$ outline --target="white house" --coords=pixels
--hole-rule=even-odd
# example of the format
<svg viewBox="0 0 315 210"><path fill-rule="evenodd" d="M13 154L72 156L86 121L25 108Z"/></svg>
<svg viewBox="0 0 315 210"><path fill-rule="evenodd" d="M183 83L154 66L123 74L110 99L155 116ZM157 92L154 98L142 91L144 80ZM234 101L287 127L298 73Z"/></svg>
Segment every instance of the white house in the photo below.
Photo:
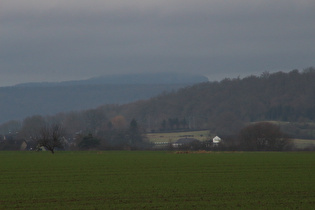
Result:
<svg viewBox="0 0 315 210"><path fill-rule="evenodd" d="M213 145L218 145L222 140L220 137L216 136L213 138Z"/></svg>

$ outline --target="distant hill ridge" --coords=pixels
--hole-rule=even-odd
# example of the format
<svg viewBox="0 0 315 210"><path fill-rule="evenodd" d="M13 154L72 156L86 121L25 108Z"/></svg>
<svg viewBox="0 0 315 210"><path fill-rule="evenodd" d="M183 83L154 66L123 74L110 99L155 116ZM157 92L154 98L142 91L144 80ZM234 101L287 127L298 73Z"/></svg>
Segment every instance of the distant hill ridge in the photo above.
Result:
<svg viewBox="0 0 315 210"><path fill-rule="evenodd" d="M16 87L33 87L38 86L42 87L47 86L45 87L52 86L61 86L84 85L89 85L112 84L119 84L117 85L126 84L168 84L194 84L208 81L208 78L202 75L183 73L166 72L162 73L145 73L123 74L118 74L95 77L89 79L83 80L70 81L58 82L41 82L25 83L17 84Z"/></svg>
<svg viewBox="0 0 315 210"><path fill-rule="evenodd" d="M49 115L61 112L75 111L79 110L90 109L106 104L122 104L153 97L164 92L176 91L180 88L190 85L203 82L208 81L207 77L191 74L167 73L146 73L144 74L115 75L96 77L85 80L58 82L26 83L8 87L0 87L0 123L15 119L19 120L31 115Z"/></svg>

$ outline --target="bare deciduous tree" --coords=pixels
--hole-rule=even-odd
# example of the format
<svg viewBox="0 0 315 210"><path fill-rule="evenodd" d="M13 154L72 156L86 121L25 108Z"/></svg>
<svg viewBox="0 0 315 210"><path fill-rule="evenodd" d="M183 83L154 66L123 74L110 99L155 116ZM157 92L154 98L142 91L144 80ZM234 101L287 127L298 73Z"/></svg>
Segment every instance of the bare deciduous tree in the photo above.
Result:
<svg viewBox="0 0 315 210"><path fill-rule="evenodd" d="M55 148L61 148L63 147L62 138L64 135L64 130L61 126L57 124L52 124L54 125L46 125L40 129L39 135L37 139L38 146L42 146L46 148L47 150L51 151L52 154L54 154Z"/></svg>

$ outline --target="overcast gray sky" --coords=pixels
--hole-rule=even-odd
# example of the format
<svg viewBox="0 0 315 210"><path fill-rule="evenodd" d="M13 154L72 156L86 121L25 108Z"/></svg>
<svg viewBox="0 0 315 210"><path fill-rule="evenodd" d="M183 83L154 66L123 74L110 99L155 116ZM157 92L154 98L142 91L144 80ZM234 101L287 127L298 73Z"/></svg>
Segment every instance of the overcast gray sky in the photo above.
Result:
<svg viewBox="0 0 315 210"><path fill-rule="evenodd" d="M200 73L207 76L212 80L219 80L225 77L247 76L253 74L258 75L264 71L288 71L294 69L301 69L315 65L315 0L309 0L194 0L55 0L0 0L0 87L24 82L41 81L58 81L83 79L101 75L138 72L163 72L167 71Z"/></svg>

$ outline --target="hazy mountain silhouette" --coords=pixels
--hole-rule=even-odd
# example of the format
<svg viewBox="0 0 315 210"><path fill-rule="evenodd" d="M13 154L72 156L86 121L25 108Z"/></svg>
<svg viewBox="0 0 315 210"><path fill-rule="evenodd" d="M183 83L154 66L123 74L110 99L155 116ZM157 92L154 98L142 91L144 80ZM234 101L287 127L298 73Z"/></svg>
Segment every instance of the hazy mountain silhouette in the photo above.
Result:
<svg viewBox="0 0 315 210"><path fill-rule="evenodd" d="M56 82L46 82L28 83L24 83L16 85L16 87L36 87L40 86L41 87L62 86L85 85L98 85L103 84L126 85L130 84L135 85L141 85L145 84L150 85L155 84L153 85L174 84L194 84L208 81L207 77L201 75L191 74L184 74L165 72L167 73L148 73L126 74L120 75L118 74L95 77L89 79L83 80L72 81Z"/></svg>
<svg viewBox="0 0 315 210"><path fill-rule="evenodd" d="M44 115L54 114L59 112L63 112L87 109L93 108L105 104L123 104L142 99L146 99L157 95L165 91L169 92L174 91L182 87L193 84L208 81L207 77L189 74L165 73L161 73L151 74L147 73L145 74L116 75L97 77L85 80L75 81L55 82L33 83L25 83L10 87L0 87L0 94L1 98L0 105L0 123L14 119L22 119L28 116L37 114Z"/></svg>

